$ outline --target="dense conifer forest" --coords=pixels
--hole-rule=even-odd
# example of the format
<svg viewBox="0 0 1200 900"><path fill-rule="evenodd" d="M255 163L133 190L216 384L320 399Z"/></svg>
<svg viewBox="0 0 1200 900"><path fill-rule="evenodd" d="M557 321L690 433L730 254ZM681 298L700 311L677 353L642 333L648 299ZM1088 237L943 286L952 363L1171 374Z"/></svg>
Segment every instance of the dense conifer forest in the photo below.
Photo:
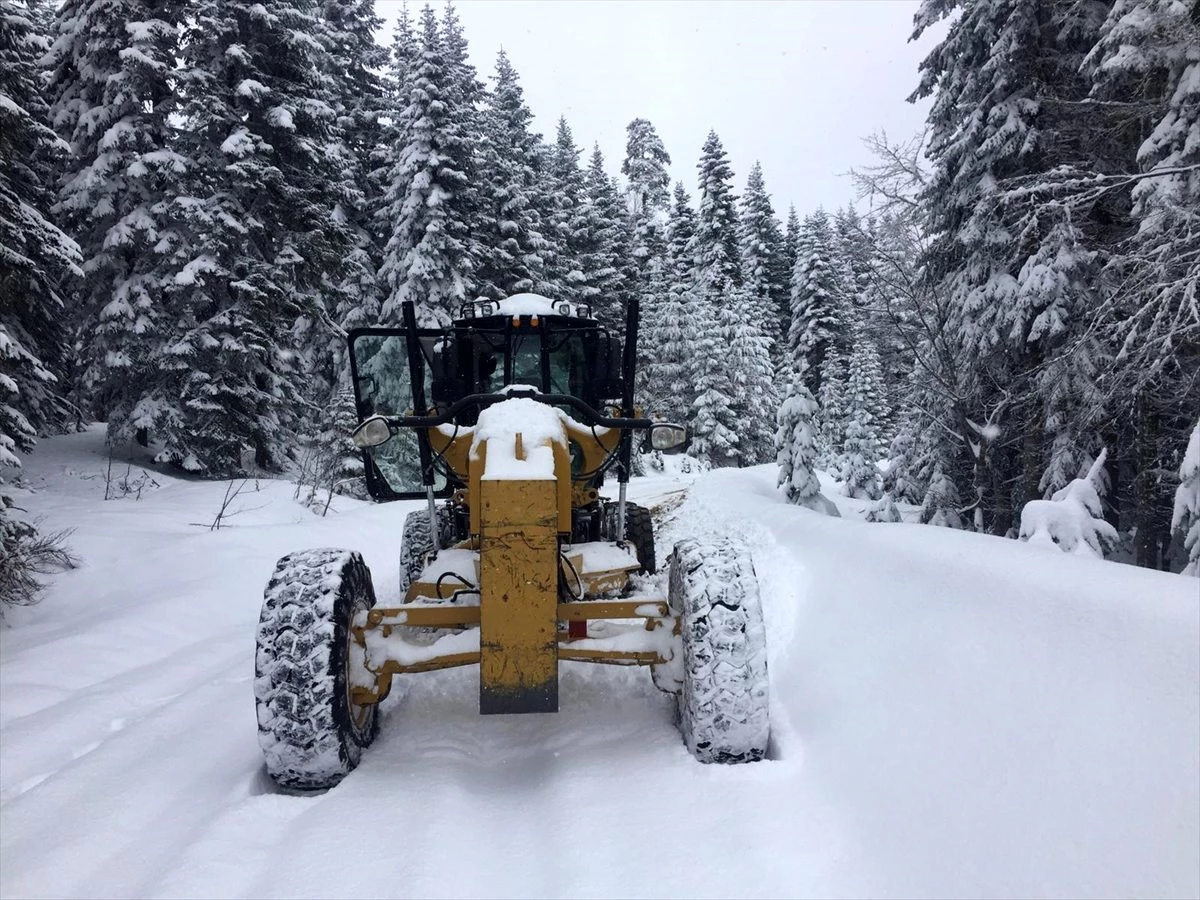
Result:
<svg viewBox="0 0 1200 900"><path fill-rule="evenodd" d="M918 507L921 522L1017 538L1028 501L1059 500L1078 477L1095 485L1102 515L1117 536L1102 551L1145 567L1196 572L1200 555L1200 448L1187 453L1200 417L1200 2L1185 0L924 0L912 36L948 17L948 31L912 76L913 97L933 100L925 133L901 141L865 135L876 161L854 173L855 192L840 209L776 209L762 167L736 173L715 130L700 147L665 147L653 123L630 109L625 158L607 160L560 119L553 135L536 134L513 59L477 60L453 6L406 8L390 35L370 0L0 0L0 566L5 584L37 560L38 536L4 492L39 437L105 421L112 446L152 445L160 462L209 478L294 470L305 452L324 447L339 461L330 477L354 474L344 437L354 421L344 335L362 324L399 324L401 302L414 300L423 324L446 325L465 301L529 292L591 304L602 322L619 331L626 302L638 297L643 315L639 401L656 414L689 424L696 466L779 465L788 500L820 508L815 468L836 475L849 495L874 500L873 521L898 521L897 503ZM671 159L696 159L694 181L671 184Z"/></svg>

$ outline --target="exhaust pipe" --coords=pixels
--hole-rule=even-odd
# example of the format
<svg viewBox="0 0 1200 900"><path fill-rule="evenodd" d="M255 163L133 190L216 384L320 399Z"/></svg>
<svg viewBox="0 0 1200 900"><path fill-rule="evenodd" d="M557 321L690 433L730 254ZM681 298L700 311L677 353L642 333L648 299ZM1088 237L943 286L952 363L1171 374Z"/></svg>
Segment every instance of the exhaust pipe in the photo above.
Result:
<svg viewBox="0 0 1200 900"><path fill-rule="evenodd" d="M637 342L639 322L640 304L639 298L635 295L628 302L626 312L625 341L623 351L623 381L622 416L628 418L634 417L634 382L636 370ZM631 473L632 431L627 429L622 434L618 460L618 471L619 491L617 521L617 542L624 542L626 529L626 498L627 486Z"/></svg>

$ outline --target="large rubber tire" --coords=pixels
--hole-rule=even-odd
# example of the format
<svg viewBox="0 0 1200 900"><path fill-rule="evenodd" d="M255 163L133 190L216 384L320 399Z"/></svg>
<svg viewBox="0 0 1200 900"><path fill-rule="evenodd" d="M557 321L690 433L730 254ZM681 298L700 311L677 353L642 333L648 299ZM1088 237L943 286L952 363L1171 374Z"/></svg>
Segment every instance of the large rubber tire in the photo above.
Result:
<svg viewBox="0 0 1200 900"><path fill-rule="evenodd" d="M377 732L377 706L354 706L350 700L350 670L356 649L349 629L356 614L374 607L375 597L370 574L359 552L331 549L317 549L292 553L280 559L266 589L257 635L254 689L257 709L259 740L270 776L281 786L298 790L319 790L333 787L358 765L363 748L371 743Z"/></svg>
<svg viewBox="0 0 1200 900"><path fill-rule="evenodd" d="M749 550L743 543L729 539L706 541L691 539L677 543L670 563L669 598L672 609L681 616L682 658L682 689L678 695L679 725L687 748L702 763L735 763L761 760L767 753L770 730L766 640L757 583Z"/></svg>
<svg viewBox="0 0 1200 900"><path fill-rule="evenodd" d="M410 512L405 519L402 534L400 553L400 595L402 599L411 584L422 572L426 555L432 550L430 536L428 507ZM448 506L443 505L436 507L439 527L439 546L445 547L455 543L453 512Z"/></svg>
<svg viewBox="0 0 1200 900"><path fill-rule="evenodd" d="M655 545L652 518L649 508L626 502L625 538L633 547L641 567L639 573L653 574L657 572ZM618 507L617 503L605 503L603 511L603 538L607 540L615 540L617 532Z"/></svg>

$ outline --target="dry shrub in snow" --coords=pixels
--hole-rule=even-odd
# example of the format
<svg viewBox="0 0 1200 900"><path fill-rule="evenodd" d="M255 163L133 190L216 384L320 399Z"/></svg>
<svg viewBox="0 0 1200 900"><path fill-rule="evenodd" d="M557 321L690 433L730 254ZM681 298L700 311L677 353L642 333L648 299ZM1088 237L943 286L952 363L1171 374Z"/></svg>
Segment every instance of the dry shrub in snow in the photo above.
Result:
<svg viewBox="0 0 1200 900"><path fill-rule="evenodd" d="M77 563L64 544L69 532L63 531L44 534L28 523L6 518L0 520L0 620L10 607L32 605L40 599L44 588L41 576L76 567Z"/></svg>

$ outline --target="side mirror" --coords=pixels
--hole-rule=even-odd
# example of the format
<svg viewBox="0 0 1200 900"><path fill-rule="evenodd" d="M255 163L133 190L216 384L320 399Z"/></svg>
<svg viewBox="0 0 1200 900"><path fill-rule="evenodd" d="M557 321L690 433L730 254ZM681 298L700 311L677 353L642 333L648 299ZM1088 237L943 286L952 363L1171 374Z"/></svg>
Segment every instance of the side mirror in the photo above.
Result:
<svg viewBox="0 0 1200 900"><path fill-rule="evenodd" d="M384 417L380 416L372 416L361 423L351 435L352 442L359 448L369 448L383 444L391 438L392 434L391 429Z"/></svg>
<svg viewBox="0 0 1200 900"><path fill-rule="evenodd" d="M659 423L650 427L645 446L650 450L666 453L676 453L685 449L690 442L690 436L686 426L670 423Z"/></svg>

